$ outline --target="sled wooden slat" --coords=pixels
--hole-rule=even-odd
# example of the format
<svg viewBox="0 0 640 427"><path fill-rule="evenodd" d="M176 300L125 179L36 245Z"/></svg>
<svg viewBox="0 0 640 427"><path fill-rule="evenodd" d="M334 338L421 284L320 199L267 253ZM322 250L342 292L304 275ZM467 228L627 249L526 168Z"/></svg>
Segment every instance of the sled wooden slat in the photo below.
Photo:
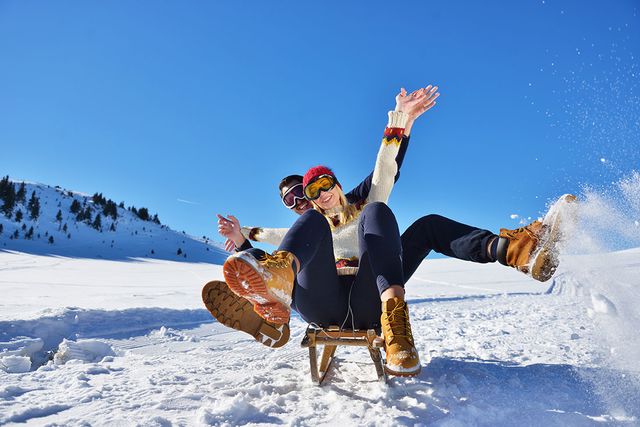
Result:
<svg viewBox="0 0 640 427"><path fill-rule="evenodd" d="M321 385L332 363L336 350L338 346L358 346L367 347L371 358L374 363L378 380L386 382L387 379L383 364L384 363L380 349L384 344L383 340L378 336L375 330L341 330L337 327L319 328L309 326L302 341L301 346L309 349L311 376L314 383ZM323 348L320 364L318 366L317 349L320 344Z"/></svg>

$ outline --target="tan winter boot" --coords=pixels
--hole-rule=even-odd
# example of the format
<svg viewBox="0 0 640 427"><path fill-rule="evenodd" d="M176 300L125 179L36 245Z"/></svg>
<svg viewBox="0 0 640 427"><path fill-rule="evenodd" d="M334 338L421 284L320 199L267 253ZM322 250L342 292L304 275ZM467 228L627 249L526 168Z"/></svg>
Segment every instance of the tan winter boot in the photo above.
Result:
<svg viewBox="0 0 640 427"><path fill-rule="evenodd" d="M381 320L382 332L385 342L385 346L386 362L385 369L388 374L399 376L414 376L420 373L421 367L418 353L415 347L410 325L408 308L406 303L402 298L394 297L382 303L382 313Z"/></svg>
<svg viewBox="0 0 640 427"><path fill-rule="evenodd" d="M236 295L229 288L225 282L219 281L213 281L206 284L202 290L202 299L209 312L222 324L233 329L245 332L254 337L259 342L268 347L277 348L282 346L288 342L290 335L289 324L278 324L266 321L255 312L252 303L246 299Z"/></svg>
<svg viewBox="0 0 640 427"><path fill-rule="evenodd" d="M497 249L497 258L500 263L513 267L537 280L544 282L550 279L555 272L559 264L557 245L561 239L561 217L567 205L575 202L576 196L567 194L561 197L551 208L542 222L536 221L524 227L513 230L501 229Z"/></svg>
<svg viewBox="0 0 640 427"><path fill-rule="evenodd" d="M235 294L248 300L254 305L255 312L264 319L271 322L281 324L288 323L290 316L290 308L295 276L294 267L295 255L286 251L276 251L271 255L265 253L259 260L247 252L241 252L231 255L224 264L223 273L228 286Z"/></svg>

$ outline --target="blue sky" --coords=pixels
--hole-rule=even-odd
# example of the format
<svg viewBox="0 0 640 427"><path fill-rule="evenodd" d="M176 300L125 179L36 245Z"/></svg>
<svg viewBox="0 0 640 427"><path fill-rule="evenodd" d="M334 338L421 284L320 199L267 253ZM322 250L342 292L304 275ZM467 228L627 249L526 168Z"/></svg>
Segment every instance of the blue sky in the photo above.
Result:
<svg viewBox="0 0 640 427"><path fill-rule="evenodd" d="M371 171L389 110L401 85L410 90L432 83L442 88L438 104L416 123L401 178L389 200L402 229L424 214L438 213L491 230L518 225L509 215L539 216L548 200L566 192L579 192L583 184L604 188L640 166L640 102L638 97L640 38L637 2L631 1L537 1L338 2L170 1L0 2L0 174L90 193L101 192L110 199L147 207L169 226L196 235L216 236L215 213L234 213L247 225L288 226L297 218L281 206L276 189L281 177L321 163L332 167L345 187L353 187Z"/></svg>

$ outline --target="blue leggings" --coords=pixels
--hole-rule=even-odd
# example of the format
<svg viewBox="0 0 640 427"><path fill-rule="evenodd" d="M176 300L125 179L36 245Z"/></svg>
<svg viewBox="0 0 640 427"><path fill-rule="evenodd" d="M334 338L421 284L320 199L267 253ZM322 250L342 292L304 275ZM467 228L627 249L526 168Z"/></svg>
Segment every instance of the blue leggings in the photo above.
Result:
<svg viewBox="0 0 640 427"><path fill-rule="evenodd" d="M338 276L335 264L332 235L328 222L322 214L313 210L306 211L291 227L278 249L289 251L296 255L300 263L293 294L293 307L306 322L324 326L335 325L359 329L380 328L381 305L380 294L393 285L403 286L431 250L456 258L477 262L491 262L486 253L487 244L494 234L486 230L482 230L459 223L437 215L428 215L417 220L400 236L395 216L385 203L375 202L366 205L358 219L359 269L356 276ZM257 255L262 251L256 249L249 249Z"/></svg>

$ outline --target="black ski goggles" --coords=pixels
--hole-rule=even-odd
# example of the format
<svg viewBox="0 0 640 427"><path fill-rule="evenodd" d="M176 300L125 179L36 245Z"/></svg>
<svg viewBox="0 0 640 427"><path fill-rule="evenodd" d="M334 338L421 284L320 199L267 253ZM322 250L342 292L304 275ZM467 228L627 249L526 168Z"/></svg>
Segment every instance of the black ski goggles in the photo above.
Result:
<svg viewBox="0 0 640 427"><path fill-rule="evenodd" d="M282 195L281 199L284 205L289 209L293 209L300 201L304 200L303 189L302 183L298 183L290 188Z"/></svg>
<svg viewBox="0 0 640 427"><path fill-rule="evenodd" d="M323 174L325 175L320 175L309 182L304 188L304 196L309 200L316 200L320 195L321 191L329 191L334 188L337 183L336 179L333 175Z"/></svg>

